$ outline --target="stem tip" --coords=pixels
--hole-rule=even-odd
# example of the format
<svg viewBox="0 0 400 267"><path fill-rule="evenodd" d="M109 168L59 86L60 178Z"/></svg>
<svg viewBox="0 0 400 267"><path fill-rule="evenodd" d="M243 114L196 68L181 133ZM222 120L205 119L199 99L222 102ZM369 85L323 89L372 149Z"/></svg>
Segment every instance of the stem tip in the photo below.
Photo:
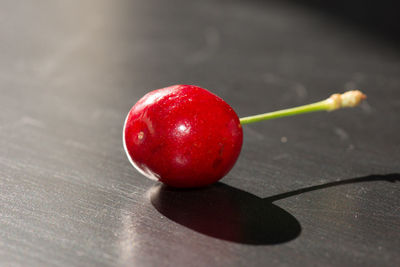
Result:
<svg viewBox="0 0 400 267"><path fill-rule="evenodd" d="M359 105L363 100L367 98L367 96L360 91L358 90L351 90L353 91L348 91L342 94L334 94L330 96L327 100L329 104L328 110L330 111L346 107L354 107Z"/></svg>

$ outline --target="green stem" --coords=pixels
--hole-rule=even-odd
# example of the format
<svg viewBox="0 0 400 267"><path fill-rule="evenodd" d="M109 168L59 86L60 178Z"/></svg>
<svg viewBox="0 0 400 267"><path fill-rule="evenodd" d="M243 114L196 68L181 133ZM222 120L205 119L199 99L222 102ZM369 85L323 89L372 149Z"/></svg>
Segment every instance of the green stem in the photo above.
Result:
<svg viewBox="0 0 400 267"><path fill-rule="evenodd" d="M296 115L300 114L313 112L325 110L330 110L330 105L329 101L325 100L318 102L301 106L272 112L256 115L252 116L244 117L239 120L242 125L245 124L257 122L265 120L268 120L283 117Z"/></svg>
<svg viewBox="0 0 400 267"><path fill-rule="evenodd" d="M360 104L367 97L363 93L357 90L352 90L354 91L349 91L342 94L334 94L325 100L306 105L277 111L268 113L245 117L240 119L241 125L265 120L266 120L295 115L319 111L330 111L342 108L350 107L354 107Z"/></svg>

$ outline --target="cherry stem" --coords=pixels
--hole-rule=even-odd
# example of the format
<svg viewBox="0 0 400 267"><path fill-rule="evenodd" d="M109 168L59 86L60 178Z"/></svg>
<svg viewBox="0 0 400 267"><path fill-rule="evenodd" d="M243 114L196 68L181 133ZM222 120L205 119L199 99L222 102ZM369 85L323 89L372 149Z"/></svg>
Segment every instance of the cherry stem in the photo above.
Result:
<svg viewBox="0 0 400 267"><path fill-rule="evenodd" d="M342 94L334 94L325 100L301 106L272 112L251 116L241 118L240 121L241 125L272 119L289 116L297 115L305 113L309 113L319 111L331 111L342 108L349 107L354 107L359 105L366 97L363 93L357 90L352 90L354 91L349 91Z"/></svg>

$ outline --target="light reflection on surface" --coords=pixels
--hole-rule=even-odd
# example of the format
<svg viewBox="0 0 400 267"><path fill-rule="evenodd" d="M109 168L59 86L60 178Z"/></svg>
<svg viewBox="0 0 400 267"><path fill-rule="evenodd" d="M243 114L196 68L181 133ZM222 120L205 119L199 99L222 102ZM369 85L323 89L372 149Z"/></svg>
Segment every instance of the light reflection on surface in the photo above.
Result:
<svg viewBox="0 0 400 267"><path fill-rule="evenodd" d="M205 236L197 233L186 227L181 227L158 212L151 204L151 198L158 194L159 186L154 186L142 194L142 200L134 205L128 206L121 210L121 229L118 234L119 240L117 250L118 258L119 262L125 265L138 266L154 266L154 262L159 263L160 258L168 261L172 261L179 266L190 266L193 261L197 261L203 263L214 262L216 256L221 257L231 262L236 262L238 256L225 249L217 240L210 240ZM183 212L181 216L185 216Z"/></svg>
<svg viewBox="0 0 400 267"><path fill-rule="evenodd" d="M181 124L180 122L176 128L175 127L175 132L174 134L178 136L182 136L190 134L191 128L189 123L185 122L181 122Z"/></svg>
<svg viewBox="0 0 400 267"><path fill-rule="evenodd" d="M135 252L136 246L137 248L136 237L136 227L132 222L132 215L128 213L123 213L125 214L121 214L121 218L122 228L121 237L120 237L118 250L119 258L120 262L130 262L135 259L134 258L133 256Z"/></svg>
<svg viewBox="0 0 400 267"><path fill-rule="evenodd" d="M188 128L189 127L187 127L183 124L181 124L178 128L179 131L183 133L187 133L189 131Z"/></svg>

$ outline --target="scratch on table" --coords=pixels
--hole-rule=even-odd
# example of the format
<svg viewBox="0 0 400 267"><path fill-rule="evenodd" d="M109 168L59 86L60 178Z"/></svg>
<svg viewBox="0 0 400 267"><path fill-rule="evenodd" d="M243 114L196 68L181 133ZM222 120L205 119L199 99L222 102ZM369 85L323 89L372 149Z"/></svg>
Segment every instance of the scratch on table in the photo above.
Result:
<svg viewBox="0 0 400 267"><path fill-rule="evenodd" d="M324 207L318 208L310 208L306 207L296 206L296 209L300 209L303 211L307 211L325 213L330 213L346 215L354 215L356 212L358 216L363 215L365 214L358 211L348 210L339 209L339 210Z"/></svg>
<svg viewBox="0 0 400 267"><path fill-rule="evenodd" d="M360 72L356 72L356 74L355 72L352 78L354 79L351 79L358 83L363 82L366 80L366 76L365 74Z"/></svg>
<svg viewBox="0 0 400 267"><path fill-rule="evenodd" d="M276 75L273 73L266 73L263 75L263 79L265 83L270 84L276 84L282 81L282 77L281 79L278 75Z"/></svg>
<svg viewBox="0 0 400 267"><path fill-rule="evenodd" d="M362 111L367 114L369 114L373 112L373 110L371 106L369 105L367 101L363 101L360 106Z"/></svg>
<svg viewBox="0 0 400 267"><path fill-rule="evenodd" d="M249 126L246 126L246 133L249 137L259 139L257 140L262 140L266 137L264 135L260 133L256 130Z"/></svg>
<svg viewBox="0 0 400 267"><path fill-rule="evenodd" d="M341 128L335 127L334 130L335 134L337 134L342 141L345 141L349 139L349 135L348 134L345 130Z"/></svg>
<svg viewBox="0 0 400 267"><path fill-rule="evenodd" d="M357 83L354 81L350 81L346 82L344 86L346 90L355 90L357 86Z"/></svg>
<svg viewBox="0 0 400 267"><path fill-rule="evenodd" d="M81 149L83 150L90 151L91 149L85 144L81 142L76 141L71 139L68 139L64 141L65 145L75 148Z"/></svg>
<svg viewBox="0 0 400 267"><path fill-rule="evenodd" d="M286 159L290 157L290 155L286 153L282 153L284 154L280 154L278 155L273 157L273 160L279 160Z"/></svg>
<svg viewBox="0 0 400 267"><path fill-rule="evenodd" d="M205 46L191 55L187 57L186 61L189 63L193 64L197 64L202 62L206 60L212 56L218 49L220 45L220 35L219 31L215 28L211 27L206 29L204 34L205 42Z"/></svg>
<svg viewBox="0 0 400 267"><path fill-rule="evenodd" d="M296 83L293 87L293 89L295 92L298 99L299 100L303 100L307 97L308 93L307 89L306 88L306 87L299 83Z"/></svg>
<svg viewBox="0 0 400 267"><path fill-rule="evenodd" d="M26 126L31 126L39 128L45 128L46 126L46 124L42 121L41 121L29 116L22 116L21 118L17 120L10 123L1 125L0 128L1 129L13 129Z"/></svg>
<svg viewBox="0 0 400 267"><path fill-rule="evenodd" d="M104 119L104 118L115 119L119 118L120 114L120 113L113 109L106 109L102 108L104 109L97 109L95 110L91 113L91 117L96 120L99 119L105 120Z"/></svg>

